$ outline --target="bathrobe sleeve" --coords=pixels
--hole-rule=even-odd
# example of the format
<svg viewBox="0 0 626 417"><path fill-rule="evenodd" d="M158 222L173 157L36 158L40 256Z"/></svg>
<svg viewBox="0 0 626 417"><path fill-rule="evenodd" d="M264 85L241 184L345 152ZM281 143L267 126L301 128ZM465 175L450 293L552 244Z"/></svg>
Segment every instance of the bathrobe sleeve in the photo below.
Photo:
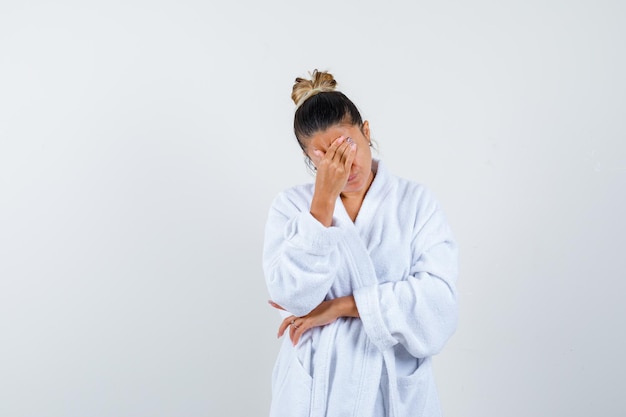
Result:
<svg viewBox="0 0 626 417"><path fill-rule="evenodd" d="M266 224L263 257L263 264L267 287L272 300L294 315L304 317L324 300L335 278L336 267L338 260L336 248L342 232L336 227L325 227L309 213L309 200L295 191L281 193L274 201L270 210Z"/></svg>
<svg viewBox="0 0 626 417"><path fill-rule="evenodd" d="M411 355L420 358L428 357L439 353L456 328L458 312L455 285L458 273L458 250L443 213L430 193L426 190L420 205L413 228L411 248L412 258L409 276L404 277L400 280L362 287L356 290L354 294L358 310L366 332L373 342L382 350L401 343Z"/></svg>

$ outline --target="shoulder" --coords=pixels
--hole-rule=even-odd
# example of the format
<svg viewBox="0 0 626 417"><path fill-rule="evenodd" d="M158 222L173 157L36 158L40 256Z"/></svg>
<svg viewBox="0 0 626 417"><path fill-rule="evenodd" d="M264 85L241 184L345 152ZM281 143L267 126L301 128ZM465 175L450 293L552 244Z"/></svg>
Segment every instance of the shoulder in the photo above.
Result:
<svg viewBox="0 0 626 417"><path fill-rule="evenodd" d="M387 211L394 213L394 218L402 224L410 226L413 233L419 233L427 223L433 223L445 222L442 210L433 190L428 186L420 182L402 177L389 173L387 169L383 166L382 175L387 185L387 190L382 197Z"/></svg>
<svg viewBox="0 0 626 417"><path fill-rule="evenodd" d="M403 224L408 226L411 234L412 238L417 246L423 249L438 239L443 239L451 242L454 240L450 231L445 214L440 205L432 189L421 183L403 178L397 178L396 196L395 196L398 206L398 218L401 219Z"/></svg>
<svg viewBox="0 0 626 417"><path fill-rule="evenodd" d="M438 203L434 193L428 186L420 182L402 177L389 173L384 166L384 174L388 183L391 185L390 192L393 196L395 201L402 202L403 206L409 207L422 212L434 212L438 207Z"/></svg>
<svg viewBox="0 0 626 417"><path fill-rule="evenodd" d="M294 186L279 192L273 200L271 207L272 211L286 212L301 211L304 209L309 209L310 204L313 194L315 184L309 183Z"/></svg>

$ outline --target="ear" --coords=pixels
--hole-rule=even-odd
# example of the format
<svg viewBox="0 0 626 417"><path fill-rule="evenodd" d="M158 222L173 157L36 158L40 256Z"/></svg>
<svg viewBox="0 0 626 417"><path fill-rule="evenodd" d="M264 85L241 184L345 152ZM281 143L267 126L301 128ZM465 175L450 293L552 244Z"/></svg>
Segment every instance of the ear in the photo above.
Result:
<svg viewBox="0 0 626 417"><path fill-rule="evenodd" d="M369 121L365 120L362 125L361 130L368 142L371 142L370 135Z"/></svg>

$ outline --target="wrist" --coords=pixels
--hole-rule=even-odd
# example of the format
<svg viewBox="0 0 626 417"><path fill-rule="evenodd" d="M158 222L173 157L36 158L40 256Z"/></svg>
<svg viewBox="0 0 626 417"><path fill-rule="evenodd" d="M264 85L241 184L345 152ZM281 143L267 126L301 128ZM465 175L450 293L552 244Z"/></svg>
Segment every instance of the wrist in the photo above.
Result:
<svg viewBox="0 0 626 417"><path fill-rule="evenodd" d="M354 296L350 295L350 296L339 297L333 300L336 304L337 311L338 313L338 317L356 317L356 318L360 317L355 301Z"/></svg>
<svg viewBox="0 0 626 417"><path fill-rule="evenodd" d="M311 203L310 213L314 217L322 224L327 227L331 226L332 222L332 217L334 212L334 208L336 199L332 199L316 198L315 195Z"/></svg>

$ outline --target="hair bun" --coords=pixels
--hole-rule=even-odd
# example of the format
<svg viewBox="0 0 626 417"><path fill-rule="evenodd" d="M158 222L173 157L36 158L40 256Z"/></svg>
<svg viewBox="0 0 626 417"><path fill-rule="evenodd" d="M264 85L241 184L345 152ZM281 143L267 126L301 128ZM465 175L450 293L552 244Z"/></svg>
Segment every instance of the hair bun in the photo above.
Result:
<svg viewBox="0 0 626 417"><path fill-rule="evenodd" d="M306 79L297 77L293 86L291 97L297 107L301 106L307 99L321 92L329 92L334 91L337 83L332 74L325 72L319 72L316 68L310 75L311 79Z"/></svg>

